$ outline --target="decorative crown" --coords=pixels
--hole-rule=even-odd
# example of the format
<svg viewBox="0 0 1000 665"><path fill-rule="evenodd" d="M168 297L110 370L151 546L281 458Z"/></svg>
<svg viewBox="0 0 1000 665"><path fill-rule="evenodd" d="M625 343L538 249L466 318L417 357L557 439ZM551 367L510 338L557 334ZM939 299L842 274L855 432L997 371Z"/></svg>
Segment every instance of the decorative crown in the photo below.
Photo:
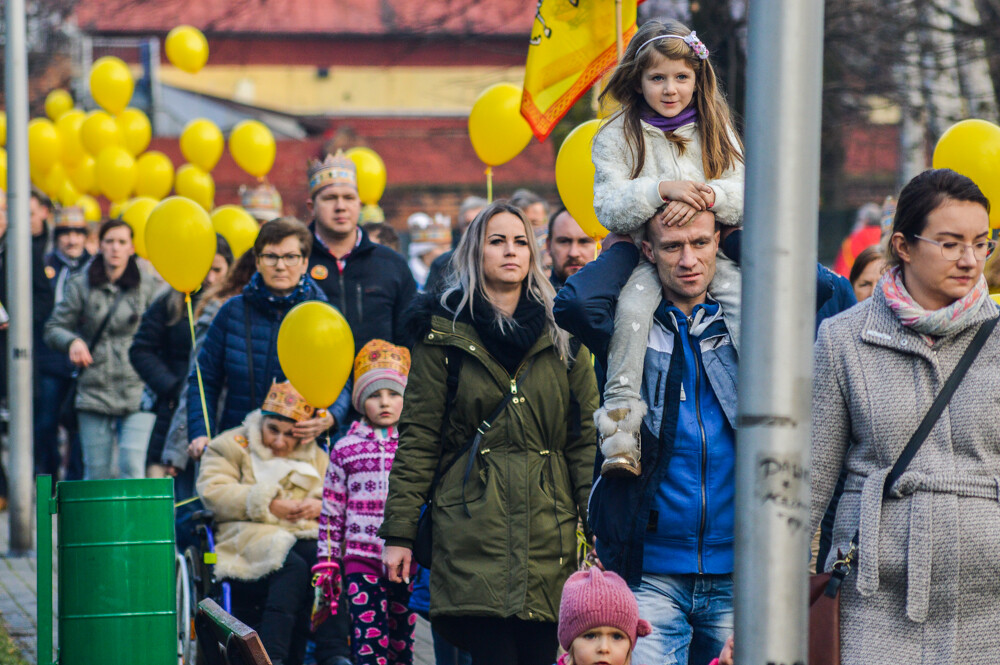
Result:
<svg viewBox="0 0 1000 665"><path fill-rule="evenodd" d="M54 224L56 229L86 229L87 225L83 208L75 206L66 206L68 207L57 208L54 215Z"/></svg>
<svg viewBox="0 0 1000 665"><path fill-rule="evenodd" d="M240 185L239 192L242 207L252 216L262 222L271 221L282 216L282 199L280 194L274 186L267 183L262 183L256 186L251 187Z"/></svg>
<svg viewBox="0 0 1000 665"><path fill-rule="evenodd" d="M312 418L315 411L294 388L288 381L281 383L273 382L260 410L265 415L277 415L299 422Z"/></svg>
<svg viewBox="0 0 1000 665"><path fill-rule="evenodd" d="M450 218L440 213L436 213L434 217L422 212L418 212L408 216L407 225L411 243L424 243L451 244L451 231Z"/></svg>
<svg viewBox="0 0 1000 665"><path fill-rule="evenodd" d="M374 370L390 370L404 377L408 375L411 363L410 351L404 347L394 345L381 339L373 339L363 346L355 360L354 372L355 380L359 381L365 374Z"/></svg>
<svg viewBox="0 0 1000 665"><path fill-rule="evenodd" d="M325 158L321 161L314 159L310 160L308 168L308 175L310 196L314 197L318 192L327 187L336 184L345 184L357 188L357 176L355 163L347 157L341 149L334 155L327 154Z"/></svg>

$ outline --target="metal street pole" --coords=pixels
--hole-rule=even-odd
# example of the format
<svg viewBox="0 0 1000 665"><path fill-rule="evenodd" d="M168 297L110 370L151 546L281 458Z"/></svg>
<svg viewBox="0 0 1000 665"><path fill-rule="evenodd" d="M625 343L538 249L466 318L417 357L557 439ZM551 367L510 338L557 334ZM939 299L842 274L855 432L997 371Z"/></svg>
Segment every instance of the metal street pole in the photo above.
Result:
<svg viewBox="0 0 1000 665"><path fill-rule="evenodd" d="M11 316L7 335L9 432L10 462L7 472L9 479L9 517L10 549L12 553L25 553L33 548L33 503L32 345L31 264L32 260L29 209L29 161L27 136L28 104L26 25L24 0L6 0L5 14L6 28L5 58L8 170L8 227L6 237L7 302L3 303Z"/></svg>
<svg viewBox="0 0 1000 665"><path fill-rule="evenodd" d="M797 665L807 661L809 510L809 450L820 152L823 15L823 0L756 0L749 5L746 129L746 195L742 294L743 328L739 391L739 427L737 449L735 611L737 664L742 665Z"/></svg>

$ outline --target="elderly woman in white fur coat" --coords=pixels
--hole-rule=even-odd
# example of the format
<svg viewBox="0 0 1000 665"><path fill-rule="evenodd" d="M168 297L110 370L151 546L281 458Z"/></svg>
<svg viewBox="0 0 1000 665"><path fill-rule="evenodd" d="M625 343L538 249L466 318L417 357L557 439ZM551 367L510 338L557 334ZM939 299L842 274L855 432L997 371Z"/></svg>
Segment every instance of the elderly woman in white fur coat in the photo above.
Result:
<svg viewBox="0 0 1000 665"><path fill-rule="evenodd" d="M300 663L305 649L305 636L312 599L311 568L316 563L318 520L321 511L323 482L329 458L312 437L308 441L297 435L296 424L312 417L313 411L288 383L273 384L262 408L249 413L241 426L225 431L210 442L202 459L196 489L206 507L215 513L216 577L233 581L234 615L254 625L253 617L241 617L236 607L249 596L267 593L257 630L273 664ZM315 635L318 663L341 663L335 621L322 624Z"/></svg>

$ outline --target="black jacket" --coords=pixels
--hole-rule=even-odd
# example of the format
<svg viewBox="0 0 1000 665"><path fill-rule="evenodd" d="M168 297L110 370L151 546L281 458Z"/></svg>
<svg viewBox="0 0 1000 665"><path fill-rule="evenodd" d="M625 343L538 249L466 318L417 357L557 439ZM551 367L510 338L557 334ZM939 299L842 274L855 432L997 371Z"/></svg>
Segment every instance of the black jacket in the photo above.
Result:
<svg viewBox="0 0 1000 665"><path fill-rule="evenodd" d="M351 328L355 343L355 352L372 339L381 339L400 345L407 337L403 324L403 313L416 295L416 284L403 256L384 246L372 242L364 231L358 228L362 235L360 243L347 257L344 271L340 271L336 259L317 238L314 221L310 227L314 234L313 248L309 261L309 274L325 293L329 302L343 314Z"/></svg>
<svg viewBox="0 0 1000 665"><path fill-rule="evenodd" d="M181 392L186 384L192 343L186 308L179 320L171 324L167 305L174 291L167 291L155 299L143 315L129 351L129 359L133 367L144 382L156 395L156 421L149 441L148 454L149 461L159 463L164 441Z"/></svg>
<svg viewBox="0 0 1000 665"><path fill-rule="evenodd" d="M70 361L67 354L49 348L44 341L44 327L55 306L62 297L65 286L69 279L86 268L91 258L90 254L85 250L83 255L74 262L55 250L44 256L43 267L45 282L36 284L33 278L34 308L34 357L37 371L49 375L68 379L75 375L76 370Z"/></svg>

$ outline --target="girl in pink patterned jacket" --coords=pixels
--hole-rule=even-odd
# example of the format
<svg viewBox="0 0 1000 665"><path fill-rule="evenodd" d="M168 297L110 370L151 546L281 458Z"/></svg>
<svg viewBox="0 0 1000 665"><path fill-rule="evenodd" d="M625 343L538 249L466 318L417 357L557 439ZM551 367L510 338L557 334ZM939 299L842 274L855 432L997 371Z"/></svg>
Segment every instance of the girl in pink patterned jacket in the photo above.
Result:
<svg viewBox="0 0 1000 665"><path fill-rule="evenodd" d="M397 424L400 416L410 363L409 351L380 340L373 340L362 348L355 361L355 383L352 396L353 407L364 415L332 449L323 491L322 511L319 522L317 585L328 589L334 603L339 595L342 574L347 591L354 632L352 646L356 665L412 665L412 635L416 617L407 607L411 585L390 582L385 578L381 558L383 542L377 533L382 522L390 471L398 444Z"/></svg>

